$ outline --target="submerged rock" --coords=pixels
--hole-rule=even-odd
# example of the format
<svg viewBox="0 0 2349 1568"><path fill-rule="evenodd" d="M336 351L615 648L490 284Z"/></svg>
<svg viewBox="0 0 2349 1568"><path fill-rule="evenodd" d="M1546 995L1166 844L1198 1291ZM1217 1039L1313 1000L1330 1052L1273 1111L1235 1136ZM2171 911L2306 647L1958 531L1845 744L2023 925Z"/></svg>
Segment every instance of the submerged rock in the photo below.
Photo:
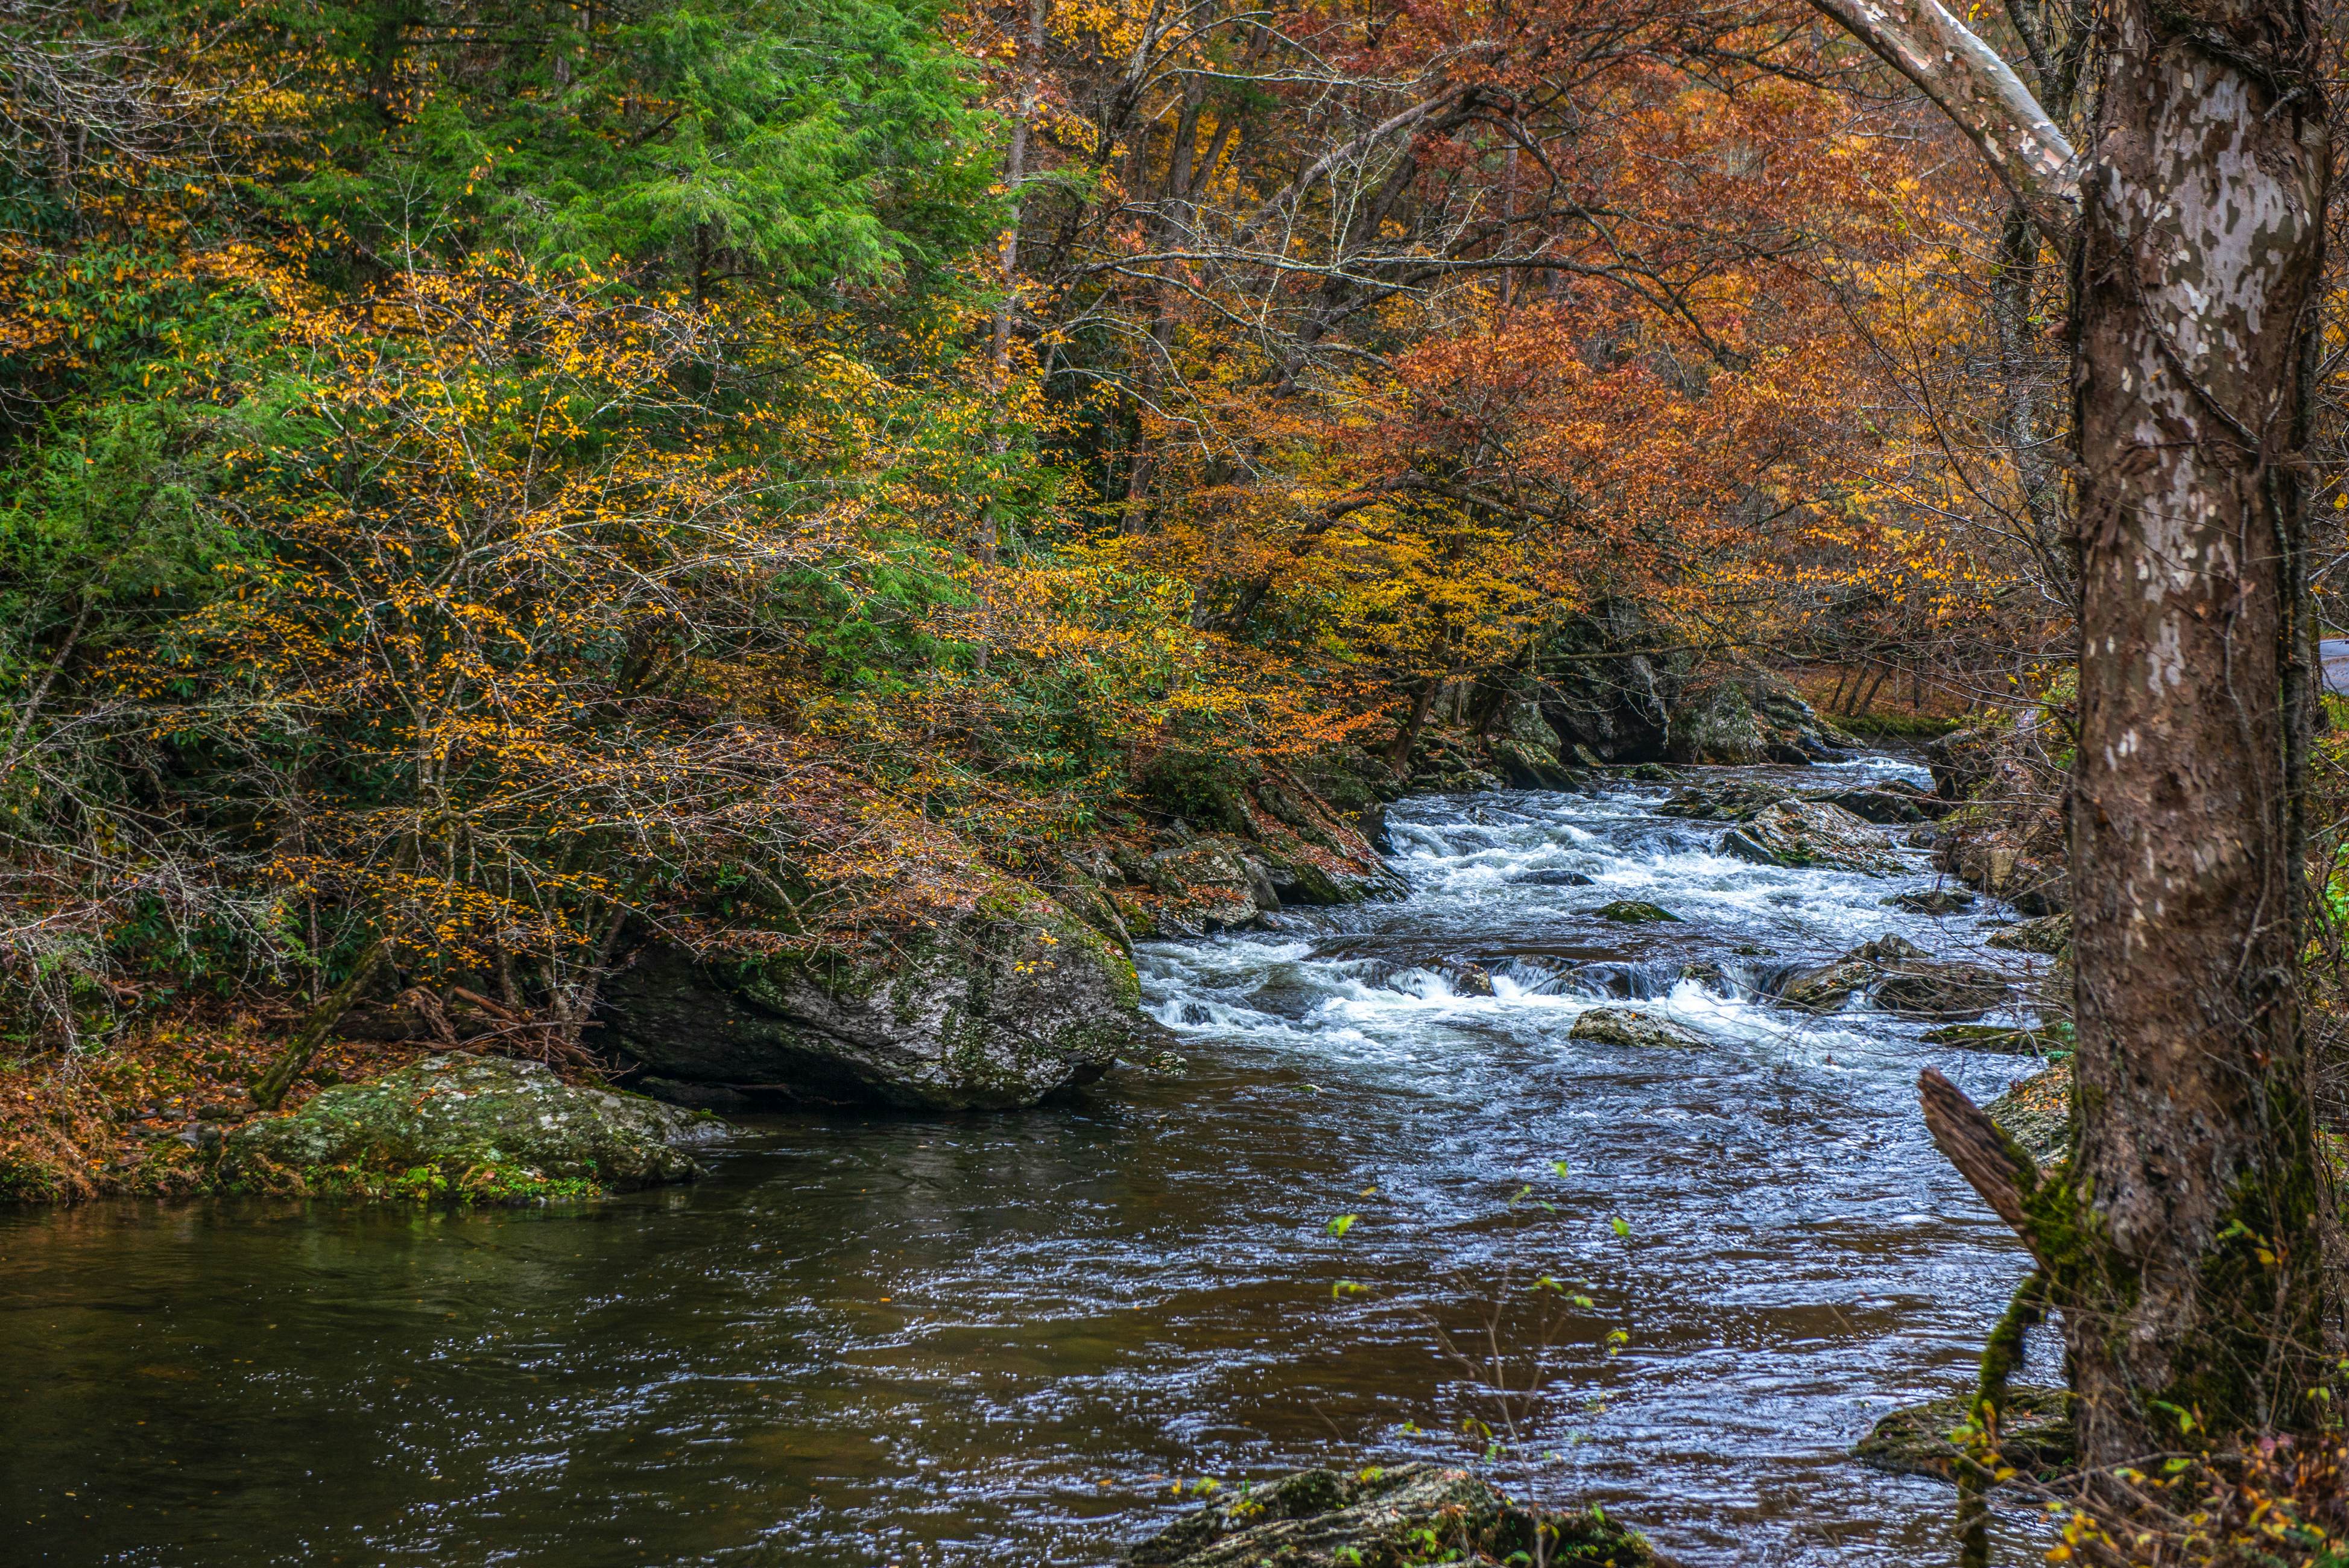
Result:
<svg viewBox="0 0 2349 1568"><path fill-rule="evenodd" d="M1669 923L1680 923L1682 918L1654 903L1640 901L1619 900L1601 906L1594 912L1598 917L1619 923L1633 924Z"/></svg>
<svg viewBox="0 0 2349 1568"><path fill-rule="evenodd" d="M569 1085L543 1065L500 1057L453 1055L435 1057L373 1082L327 1088L296 1113L251 1122L228 1137L220 1175L231 1186L378 1195L512 1197L602 1189L621 1190L689 1180L702 1172L688 1150L722 1133L718 1120L633 1095Z"/></svg>
<svg viewBox="0 0 2349 1568"><path fill-rule="evenodd" d="M828 960L782 958L703 962L676 946L655 946L606 982L601 1038L667 1080L745 1087L806 1100L864 1099L920 1109L1000 1109L1030 1105L1056 1089L1098 1078L1120 1055L1153 1049L1161 1032L1139 1013L1139 985L1131 961L1107 938L1049 901L1017 890L959 923L897 935L893 944Z"/></svg>
<svg viewBox="0 0 2349 1568"><path fill-rule="evenodd" d="M1566 1568L1651 1568L1657 1560L1642 1537L1594 1509L1576 1513L1535 1515L1506 1501L1487 1481L1465 1470L1416 1463L1348 1474L1329 1469L1300 1471L1266 1484L1235 1490L1128 1551L1125 1568L1399 1568L1413 1563L1531 1561L1537 1524L1548 1538L1547 1561Z"/></svg>
<svg viewBox="0 0 2349 1568"><path fill-rule="evenodd" d="M1954 1481L1961 1449L1948 1435L1969 1422L1972 1398L1971 1391L1894 1411L1883 1418L1852 1449L1854 1457L1873 1468L1891 1473L1923 1475ZM2005 1406L1998 1414L1997 1454L2001 1466L2012 1467L2022 1480L2050 1481L2076 1465L2071 1396L2066 1390L2010 1384Z"/></svg>
<svg viewBox="0 0 2349 1568"><path fill-rule="evenodd" d="M1878 876L1898 874L1906 868L1884 832L1837 807L1813 801L1783 800L1765 807L1726 833L1719 844L1720 852L1762 864L1849 872Z"/></svg>
<svg viewBox="0 0 2349 1568"><path fill-rule="evenodd" d="M1596 1007L1578 1015L1568 1033L1568 1038L1600 1042L1636 1048L1702 1047L1707 1043L1701 1036L1671 1021L1627 1008Z"/></svg>

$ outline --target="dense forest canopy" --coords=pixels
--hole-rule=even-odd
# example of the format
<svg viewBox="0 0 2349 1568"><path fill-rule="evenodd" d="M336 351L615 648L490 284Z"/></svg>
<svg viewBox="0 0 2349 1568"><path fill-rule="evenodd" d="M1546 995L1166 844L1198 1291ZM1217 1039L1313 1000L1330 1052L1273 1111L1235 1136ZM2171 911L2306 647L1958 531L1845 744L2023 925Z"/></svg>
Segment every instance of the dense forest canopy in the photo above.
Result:
<svg viewBox="0 0 2349 1568"><path fill-rule="evenodd" d="M574 1023L627 920L746 940L700 893L765 864L754 898L803 944L957 906L1091 826L1167 752L1284 756L1345 739L1403 747L1446 682L1537 665L1578 624L1626 646L1800 656L1997 685L2044 680L2061 623L2045 270L2002 239L1996 188L1856 47L1806 12L1656 2L1518 8L900 8L825 5L10 5L5 20L5 407L9 961L55 1029L122 989L330 977L383 929L425 963L502 973L514 995Z"/></svg>

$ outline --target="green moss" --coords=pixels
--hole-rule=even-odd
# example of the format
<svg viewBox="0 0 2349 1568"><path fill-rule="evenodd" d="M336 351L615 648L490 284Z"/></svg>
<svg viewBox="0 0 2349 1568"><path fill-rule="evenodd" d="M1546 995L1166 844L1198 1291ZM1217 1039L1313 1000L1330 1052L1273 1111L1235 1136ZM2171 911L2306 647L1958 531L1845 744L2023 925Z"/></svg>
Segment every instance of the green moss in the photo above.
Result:
<svg viewBox="0 0 2349 1568"><path fill-rule="evenodd" d="M607 1189L589 1176L548 1177L534 1170L510 1163L492 1163L467 1167L425 1164L397 1170L376 1170L356 1165L309 1166L292 1172L299 1184L274 1185L264 1190L295 1191L319 1197L438 1202L464 1206L585 1200L604 1196Z"/></svg>

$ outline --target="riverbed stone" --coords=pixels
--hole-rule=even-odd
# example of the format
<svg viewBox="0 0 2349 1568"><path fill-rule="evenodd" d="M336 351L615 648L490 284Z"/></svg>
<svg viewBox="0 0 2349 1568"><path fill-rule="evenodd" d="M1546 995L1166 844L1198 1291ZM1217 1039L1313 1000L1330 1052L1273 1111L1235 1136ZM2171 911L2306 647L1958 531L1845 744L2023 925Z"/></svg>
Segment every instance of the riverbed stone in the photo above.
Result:
<svg viewBox="0 0 2349 1568"><path fill-rule="evenodd" d="M1978 902L1977 895L1962 889L1937 887L1932 889L1897 894L1881 901L1886 905L1911 913L1935 916L1944 916L1971 910Z"/></svg>
<svg viewBox="0 0 2349 1568"><path fill-rule="evenodd" d="M2005 1003L2012 990L2005 977L1977 964L1935 959L1902 937L1889 935L1850 950L1831 962L1794 974L1782 985L1777 997L1783 1003L1817 1012L1831 1012L1864 992L1880 1008L1914 1019L1960 1019L1976 1017Z"/></svg>
<svg viewBox="0 0 2349 1568"><path fill-rule="evenodd" d="M1837 806L1813 801L1782 800L1765 807L1725 834L1718 846L1722 853L1765 865L1849 872L1876 876L1895 875L1906 869L1889 839L1881 830Z"/></svg>
<svg viewBox="0 0 2349 1568"><path fill-rule="evenodd" d="M1507 880L1511 885L1528 886L1576 887L1593 885L1594 879L1586 873L1557 868L1547 868L1512 874Z"/></svg>
<svg viewBox="0 0 2349 1568"><path fill-rule="evenodd" d="M1860 1461L1883 1471L1954 1480L1961 1449L1949 1435L1969 1423L1973 1398L1971 1391L1899 1409L1884 1417L1851 1450ZM1998 1412L1997 1468L2013 1467L2017 1479L2044 1482L2070 1471L2076 1463L2071 1394L2063 1389L2010 1384L2003 1408Z"/></svg>
<svg viewBox="0 0 2349 1568"><path fill-rule="evenodd" d="M1127 1568L1394 1568L1426 1563L1530 1561L1537 1517L1507 1501L1484 1479L1464 1469L1416 1463L1349 1472L1325 1469L1298 1472L1266 1483L1230 1489L1174 1524L1132 1547L1123 1560ZM1547 1561L1563 1568L1650 1568L1657 1562L1643 1537L1593 1509L1537 1516L1548 1542Z"/></svg>
<svg viewBox="0 0 2349 1568"><path fill-rule="evenodd" d="M507 1198L629 1189L693 1179L703 1169L689 1150L724 1132L718 1119L631 1094L568 1084L541 1063L451 1053L368 1082L328 1088L294 1114L256 1119L229 1136L220 1175L226 1186L355 1194Z"/></svg>
<svg viewBox="0 0 2349 1568"><path fill-rule="evenodd" d="M1628 1008L1597 1007L1578 1015L1568 1032L1568 1038L1604 1043L1637 1048L1662 1047L1685 1048L1705 1046L1703 1037L1673 1022Z"/></svg>
<svg viewBox="0 0 2349 1568"><path fill-rule="evenodd" d="M1599 918L1624 924L1680 923L1681 917L1655 903L1640 901L1617 900L1601 906L1593 913Z"/></svg>
<svg viewBox="0 0 2349 1568"><path fill-rule="evenodd" d="M723 1084L816 1104L864 1100L919 1109L1008 1109L1029 1105L1062 1088L1095 1079L1123 1054L1149 1054L1164 1033L1141 1015L1133 965L1108 938L1042 897L1012 887L965 918L835 955L704 960L673 944L654 944L611 977L605 987L599 1039L667 1080Z"/></svg>
<svg viewBox="0 0 2349 1568"><path fill-rule="evenodd" d="M1733 779L1684 787L1655 809L1660 815L1697 820L1738 821L1747 820L1765 808L1796 797L1797 792L1786 785L1761 779Z"/></svg>
<svg viewBox="0 0 2349 1568"><path fill-rule="evenodd" d="M1908 825L1936 820L1955 810L1955 805L1904 780L1886 779L1872 784L1807 795L1806 799L1838 807L1871 823L1887 826Z"/></svg>

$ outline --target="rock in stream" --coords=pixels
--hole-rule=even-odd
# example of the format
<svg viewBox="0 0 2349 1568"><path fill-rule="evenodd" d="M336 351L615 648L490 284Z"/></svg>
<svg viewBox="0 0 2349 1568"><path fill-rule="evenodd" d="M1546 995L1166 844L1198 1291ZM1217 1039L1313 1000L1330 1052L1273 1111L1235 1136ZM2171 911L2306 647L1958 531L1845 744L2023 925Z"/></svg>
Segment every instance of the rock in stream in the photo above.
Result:
<svg viewBox="0 0 2349 1568"><path fill-rule="evenodd" d="M1503 1498L1487 1481L1465 1470L1416 1463L1346 1474L1328 1468L1307 1470L1220 1498L1128 1552L1125 1568L1395 1568L1429 1563L1490 1563L1529 1562L1537 1517ZM1543 1513L1540 1526L1550 1534L1547 1561L1563 1568L1652 1568L1657 1560L1642 1537L1594 1510L1570 1514Z"/></svg>
<svg viewBox="0 0 2349 1568"><path fill-rule="evenodd" d="M702 1172L689 1149L723 1134L721 1122L637 1096L567 1084L543 1065L500 1057L452 1055L435 1057L374 1081L328 1088L295 1114L255 1120L229 1136L222 1160L222 1175L230 1185L362 1195L521 1197L543 1194L552 1188L623 1190L690 1180Z"/></svg>

